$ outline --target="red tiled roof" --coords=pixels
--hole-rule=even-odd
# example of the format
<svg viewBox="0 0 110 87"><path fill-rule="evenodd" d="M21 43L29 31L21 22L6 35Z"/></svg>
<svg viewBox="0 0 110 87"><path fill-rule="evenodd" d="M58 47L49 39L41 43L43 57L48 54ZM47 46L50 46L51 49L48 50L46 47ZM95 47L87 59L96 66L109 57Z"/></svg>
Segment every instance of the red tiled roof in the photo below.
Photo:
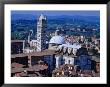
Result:
<svg viewBox="0 0 110 87"><path fill-rule="evenodd" d="M16 73L21 72L25 70L25 68L11 68L11 73Z"/></svg>
<svg viewBox="0 0 110 87"><path fill-rule="evenodd" d="M15 62L11 64L12 69L13 68L17 68L15 67L20 68L21 68L25 66L25 65L17 63L16 64Z"/></svg>

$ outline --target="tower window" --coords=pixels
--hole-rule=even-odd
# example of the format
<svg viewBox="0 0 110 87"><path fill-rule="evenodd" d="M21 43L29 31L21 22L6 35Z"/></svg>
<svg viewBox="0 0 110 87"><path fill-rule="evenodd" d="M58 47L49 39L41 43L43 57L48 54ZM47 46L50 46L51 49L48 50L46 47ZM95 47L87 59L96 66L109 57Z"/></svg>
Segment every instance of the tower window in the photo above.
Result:
<svg viewBox="0 0 110 87"><path fill-rule="evenodd" d="M68 60L69 65L70 64L70 60Z"/></svg>

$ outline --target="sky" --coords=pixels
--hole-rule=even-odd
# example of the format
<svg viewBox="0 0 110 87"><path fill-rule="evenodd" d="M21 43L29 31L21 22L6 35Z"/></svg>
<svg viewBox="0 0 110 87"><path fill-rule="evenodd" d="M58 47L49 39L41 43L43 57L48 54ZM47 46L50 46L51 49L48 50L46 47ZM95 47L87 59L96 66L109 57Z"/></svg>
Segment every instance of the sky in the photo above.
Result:
<svg viewBox="0 0 110 87"><path fill-rule="evenodd" d="M14 11L14 10L10 12L13 14L28 14L37 15L37 16L41 14L43 14L47 16L58 16L65 15L72 16L76 15L87 16L100 16L100 11L96 10L98 11L93 11L95 10L92 11L88 11L90 10L86 11L85 10L77 11L73 11L75 10L71 11L67 10L68 11L52 11L54 10L50 11L24 11L26 10L22 11L24 10L20 11L22 10Z"/></svg>

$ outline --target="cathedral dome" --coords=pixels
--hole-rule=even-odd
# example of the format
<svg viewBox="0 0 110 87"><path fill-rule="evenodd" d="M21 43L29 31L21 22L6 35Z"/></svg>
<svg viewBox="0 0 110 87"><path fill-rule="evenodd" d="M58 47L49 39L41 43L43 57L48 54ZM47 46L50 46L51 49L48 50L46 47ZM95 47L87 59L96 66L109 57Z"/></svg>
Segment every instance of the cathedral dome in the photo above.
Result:
<svg viewBox="0 0 110 87"><path fill-rule="evenodd" d="M65 42L65 38L62 36L53 36L50 40L50 42L48 43L53 44L51 43L56 44L64 44Z"/></svg>

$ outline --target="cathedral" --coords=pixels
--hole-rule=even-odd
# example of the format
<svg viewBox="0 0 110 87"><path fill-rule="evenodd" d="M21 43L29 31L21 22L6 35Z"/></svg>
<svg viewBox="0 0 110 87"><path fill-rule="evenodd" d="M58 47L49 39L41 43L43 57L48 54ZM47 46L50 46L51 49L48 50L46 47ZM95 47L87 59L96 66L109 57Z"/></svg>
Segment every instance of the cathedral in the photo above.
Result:
<svg viewBox="0 0 110 87"><path fill-rule="evenodd" d="M32 42L37 43L33 45L36 46L36 50L34 51L41 52L46 49L50 50L54 50L56 53L55 55L51 56L45 56L44 54L44 60L42 60L48 63L51 70L53 70L54 66L57 68L58 68L62 65L65 64L80 65L76 62L80 60L83 61L79 58L79 60L77 60L78 58L76 55L78 49L79 50L82 46L82 44L76 42L72 44L67 41L66 42L66 37L62 35L60 30L56 30L54 36L53 35L48 44L48 48L46 48L46 32L45 34L46 28L46 24L47 26L46 22L47 20L46 18L42 13L38 19L37 24L37 40L33 41L33 40L30 41L32 45L34 43ZM52 61L54 61L54 65L53 63Z"/></svg>

